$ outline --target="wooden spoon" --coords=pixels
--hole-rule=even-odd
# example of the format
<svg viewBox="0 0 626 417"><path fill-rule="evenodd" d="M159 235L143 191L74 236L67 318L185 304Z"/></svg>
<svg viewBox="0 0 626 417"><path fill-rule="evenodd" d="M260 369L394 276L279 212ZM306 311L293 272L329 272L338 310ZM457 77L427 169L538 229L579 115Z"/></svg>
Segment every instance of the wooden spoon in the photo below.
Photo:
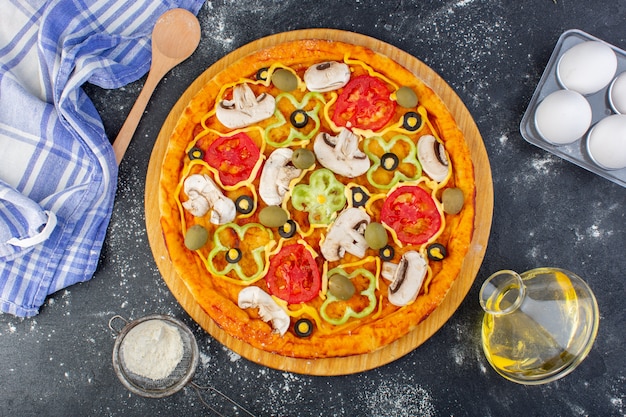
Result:
<svg viewBox="0 0 626 417"><path fill-rule="evenodd" d="M119 132L113 144L113 148L118 166L121 161L133 136L149 100L157 85L167 72L190 56L196 49L199 43L201 34L200 25L195 15L184 9L177 8L165 12L157 21L152 33L152 59L149 73L143 88Z"/></svg>

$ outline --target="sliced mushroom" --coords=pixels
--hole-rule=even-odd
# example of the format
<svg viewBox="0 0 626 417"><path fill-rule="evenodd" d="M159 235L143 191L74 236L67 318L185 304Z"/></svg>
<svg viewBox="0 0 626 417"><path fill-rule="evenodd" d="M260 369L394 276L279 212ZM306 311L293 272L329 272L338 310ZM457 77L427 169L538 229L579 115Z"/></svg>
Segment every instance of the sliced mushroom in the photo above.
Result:
<svg viewBox="0 0 626 417"><path fill-rule="evenodd" d="M232 100L222 100L218 105L216 111L216 116L223 125L231 129L242 128L269 118L274 114L275 108L275 100L273 96L263 93L257 97L249 86L246 83L237 85L233 89L233 96Z"/></svg>
<svg viewBox="0 0 626 417"><path fill-rule="evenodd" d="M343 128L336 137L324 132L318 134L314 142L314 153L321 164L335 173L349 178L353 178L364 174L370 168L370 161L366 154L359 150L359 137L346 128Z"/></svg>
<svg viewBox="0 0 626 417"><path fill-rule="evenodd" d="M250 286L240 290L238 297L238 306L243 309L252 308L258 308L258 313L262 320L271 324L275 332L283 336L290 326L290 319L288 315L274 300L270 295L258 287L254 286Z"/></svg>
<svg viewBox="0 0 626 417"><path fill-rule="evenodd" d="M370 216L363 210L356 208L348 208L341 212L329 229L327 234L324 240L321 244L321 251L323 256L329 261L337 261L344 257L346 252L351 254L360 258L364 257L366 251L368 246L364 236L364 231L370 221Z"/></svg>
<svg viewBox="0 0 626 417"><path fill-rule="evenodd" d="M427 273L427 262L417 251L408 251L402 257L393 274L393 280L388 289L388 298L390 303L399 307L412 303L416 299L422 285L424 279Z"/></svg>
<svg viewBox="0 0 626 417"><path fill-rule="evenodd" d="M449 168L448 158L445 151L444 145L437 140L433 135L423 135L418 141L417 148L418 158L425 172L435 181L440 182L444 180L448 176Z"/></svg>
<svg viewBox="0 0 626 417"><path fill-rule="evenodd" d="M189 200L182 203L183 207L193 215L197 217L205 216L210 210L210 222L214 224L223 224L231 222L236 217L236 210L235 203L223 194L213 180L207 174L194 174L185 179L183 189Z"/></svg>
<svg viewBox="0 0 626 417"><path fill-rule="evenodd" d="M304 74L304 80L308 90L319 92L326 92L336 90L344 86L348 83L351 73L347 64L334 61L330 61L317 64L309 67Z"/></svg>
<svg viewBox="0 0 626 417"><path fill-rule="evenodd" d="M283 199L286 193L289 189L289 185L292 180L300 175L302 171L291 164L293 152L290 148L278 148L272 152L265 163L260 179L259 188L259 193L261 198L267 205L272 206L281 205Z"/></svg>

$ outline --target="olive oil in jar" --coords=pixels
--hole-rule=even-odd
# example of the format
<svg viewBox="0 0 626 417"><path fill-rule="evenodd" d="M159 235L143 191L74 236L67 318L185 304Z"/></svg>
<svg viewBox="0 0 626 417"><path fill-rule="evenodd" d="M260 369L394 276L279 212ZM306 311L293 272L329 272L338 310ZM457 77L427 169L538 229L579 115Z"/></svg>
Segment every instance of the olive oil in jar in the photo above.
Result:
<svg viewBox="0 0 626 417"><path fill-rule="evenodd" d="M519 275L512 271L501 271L488 279L481 290L481 303L486 312L482 326L483 349L488 360L497 372L510 380L527 384L536 384L551 381L571 372L589 352L597 331L598 318L596 301L591 292L581 279L567 271L551 268L539 268Z"/></svg>

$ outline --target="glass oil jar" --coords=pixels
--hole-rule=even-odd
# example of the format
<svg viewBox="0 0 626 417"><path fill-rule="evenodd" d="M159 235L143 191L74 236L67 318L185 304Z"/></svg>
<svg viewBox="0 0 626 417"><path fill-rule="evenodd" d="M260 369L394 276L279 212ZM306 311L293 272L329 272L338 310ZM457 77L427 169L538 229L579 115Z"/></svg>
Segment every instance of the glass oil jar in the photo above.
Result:
<svg viewBox="0 0 626 417"><path fill-rule="evenodd" d="M485 281L480 290L480 303L485 312L482 325L482 344L487 360L501 376L518 383L532 385L550 382L569 374L580 364L590 351L597 334L599 322L599 314L596 299L587 284L577 274L558 268L538 268L520 274L509 270L497 271Z"/></svg>

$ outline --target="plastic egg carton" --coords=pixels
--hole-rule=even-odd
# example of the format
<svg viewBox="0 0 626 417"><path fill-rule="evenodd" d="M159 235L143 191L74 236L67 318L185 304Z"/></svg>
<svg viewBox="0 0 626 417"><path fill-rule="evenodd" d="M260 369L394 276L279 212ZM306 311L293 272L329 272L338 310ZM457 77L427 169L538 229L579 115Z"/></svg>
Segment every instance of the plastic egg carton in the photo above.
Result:
<svg viewBox="0 0 626 417"><path fill-rule="evenodd" d="M615 77L626 71L626 51L620 49L580 30L572 29L563 33L560 37L551 56L520 124L520 131L526 141L622 186L626 187L626 168L617 170L610 170L604 169L595 163L587 151L587 137L588 131L579 139L569 144L561 145L556 145L543 139L535 127L534 117L537 107L545 97L554 92L563 89L557 78L557 65L562 55L575 45L588 41L601 41L613 49L617 57L617 68ZM608 96L611 82L605 87L596 93L585 96L591 106L592 114L591 129L598 122L604 118L615 113L610 105Z"/></svg>

